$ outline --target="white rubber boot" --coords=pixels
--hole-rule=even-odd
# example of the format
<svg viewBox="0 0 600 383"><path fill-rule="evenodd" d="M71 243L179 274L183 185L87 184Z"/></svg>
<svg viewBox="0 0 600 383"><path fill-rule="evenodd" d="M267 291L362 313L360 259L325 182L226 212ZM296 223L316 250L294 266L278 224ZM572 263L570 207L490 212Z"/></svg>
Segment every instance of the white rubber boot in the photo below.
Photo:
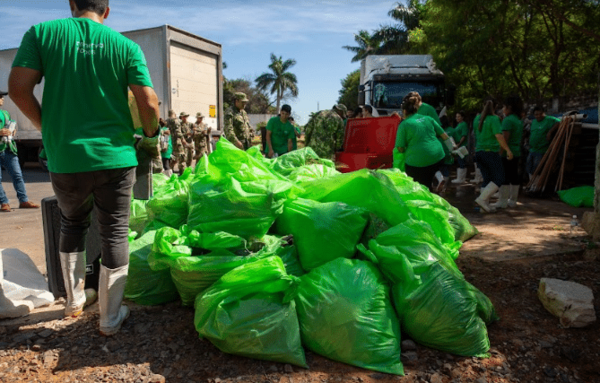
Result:
<svg viewBox="0 0 600 383"><path fill-rule="evenodd" d="M99 306L100 318L99 329L101 334L105 336L111 336L116 334L120 330L122 323L130 316L130 311L128 307L122 304L123 296L127 278L129 264L115 269L110 269L101 265L99 284Z"/></svg>
<svg viewBox="0 0 600 383"><path fill-rule="evenodd" d="M510 192L509 185L502 185L499 190L498 194L499 194L498 198L499 198L497 202L491 205L493 207L497 209L500 208L505 208L508 206L509 190Z"/></svg>
<svg viewBox="0 0 600 383"><path fill-rule="evenodd" d="M3 267L2 256L0 253L0 319L11 318L16 318L28 315L34 308L33 302L29 301L13 301L5 296L3 285L4 277L4 272Z"/></svg>
<svg viewBox="0 0 600 383"><path fill-rule="evenodd" d="M520 185L510 185L509 189L509 193L507 205L512 208L517 206L517 202L520 188Z"/></svg>
<svg viewBox="0 0 600 383"><path fill-rule="evenodd" d="M466 168L458 168L457 171L457 178L451 181L454 184L461 184L466 182L466 178L467 170Z"/></svg>
<svg viewBox="0 0 600 383"><path fill-rule="evenodd" d="M86 269L85 270L86 258L86 252L65 253L61 252L60 255L61 265L65 289L67 294L67 302L64 313L65 317L76 317L80 315L85 307L93 303L97 298L96 290L90 289L84 290Z"/></svg>
<svg viewBox="0 0 600 383"><path fill-rule="evenodd" d="M479 168L476 168L476 173L475 178L470 180L471 184L472 183L478 184L483 182L483 178L481 172Z"/></svg>
<svg viewBox="0 0 600 383"><path fill-rule="evenodd" d="M495 212L495 208L489 205L489 200L491 196L499 189L497 185L493 182L489 182L489 184L482 190L480 196L474 201L482 208L487 212Z"/></svg>

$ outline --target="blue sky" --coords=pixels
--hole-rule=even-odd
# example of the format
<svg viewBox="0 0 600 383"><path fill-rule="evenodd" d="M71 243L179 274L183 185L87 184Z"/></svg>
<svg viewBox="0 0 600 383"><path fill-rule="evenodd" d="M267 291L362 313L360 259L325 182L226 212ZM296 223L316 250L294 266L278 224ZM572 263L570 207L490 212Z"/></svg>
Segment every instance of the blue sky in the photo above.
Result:
<svg viewBox="0 0 600 383"><path fill-rule="evenodd" d="M351 63L352 53L341 47L345 45L355 46L354 34L362 29L371 31L382 24L389 24L393 21L387 14L397 1L369 0L298 0L294 1L238 0L205 1L163 0L135 1L131 0L110 0L111 12L105 24L118 31L126 31L168 24L220 43L223 47L224 60L229 67L223 73L228 78L242 78L253 80L268 69L271 52L286 59L293 58L298 63L290 70L298 76L299 97L288 101L301 124L306 123L310 113L319 109L331 108L339 96L340 82L346 75L359 67L359 63ZM31 25L51 19L70 17L67 0L0 0L0 18L2 25L1 49L18 47L22 36Z"/></svg>

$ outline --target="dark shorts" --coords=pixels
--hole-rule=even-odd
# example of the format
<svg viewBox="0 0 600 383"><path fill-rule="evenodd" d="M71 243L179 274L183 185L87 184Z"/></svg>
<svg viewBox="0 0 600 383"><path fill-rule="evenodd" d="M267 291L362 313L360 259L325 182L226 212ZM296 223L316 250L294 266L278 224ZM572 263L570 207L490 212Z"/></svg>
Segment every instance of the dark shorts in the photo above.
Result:
<svg viewBox="0 0 600 383"><path fill-rule="evenodd" d="M432 181L435 174L441 168L444 163L444 158L438 162L432 165L424 167L416 167L406 164L405 163L405 168L406 174L413 178L414 181L419 183L431 190Z"/></svg>

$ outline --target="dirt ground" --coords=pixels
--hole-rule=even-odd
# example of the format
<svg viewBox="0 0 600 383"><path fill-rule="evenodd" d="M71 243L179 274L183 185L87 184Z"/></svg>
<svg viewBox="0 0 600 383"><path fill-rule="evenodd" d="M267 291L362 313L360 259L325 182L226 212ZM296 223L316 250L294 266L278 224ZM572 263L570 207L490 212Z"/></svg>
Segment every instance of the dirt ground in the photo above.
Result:
<svg viewBox="0 0 600 383"><path fill-rule="evenodd" d="M480 231L479 235L465 243L457 263L467 280L486 294L494 304L501 319L488 327L491 344L491 357L486 359L458 357L418 345L403 336L403 360L407 376L398 377L361 369L332 361L307 351L309 369L223 354L208 341L199 339L193 325L193 309L182 307L177 303L156 307L146 307L130 304L132 315L116 338L102 338L97 331L97 305L91 306L79 319L60 319L64 302L60 301L49 307L38 309L26 318L0 321L0 381L5 382L247 382L429 382L433 383L466 382L600 382L600 334L598 322L584 329L565 329L543 307L536 296L540 278L549 277L574 281L590 287L594 292L597 313L599 308L600 280L600 256L580 230L571 236L568 229L571 215L582 216L585 209L574 209L558 201L522 198L519 207L495 214L482 214L474 210L472 186L451 189L447 197ZM4 228L0 248L15 247L29 254L41 271L45 273L42 225L40 210L17 210L0 216ZM46 174L31 165L25 172L30 199L37 201L52 194ZM11 201L15 200L14 191L5 177L2 183Z"/></svg>

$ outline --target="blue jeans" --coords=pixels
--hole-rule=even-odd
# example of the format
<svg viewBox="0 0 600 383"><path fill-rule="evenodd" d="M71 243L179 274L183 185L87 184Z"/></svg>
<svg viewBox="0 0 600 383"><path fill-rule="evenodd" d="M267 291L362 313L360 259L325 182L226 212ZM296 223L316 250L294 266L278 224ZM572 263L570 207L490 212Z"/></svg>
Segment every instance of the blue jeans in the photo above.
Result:
<svg viewBox="0 0 600 383"><path fill-rule="evenodd" d="M486 151L477 151L475 155L478 168L480 169L483 179L482 187L488 186L489 182L494 182L498 187L504 184L505 174L501 158L498 152Z"/></svg>
<svg viewBox="0 0 600 383"><path fill-rule="evenodd" d="M545 153L541 153L529 152L526 162L526 170L528 174L533 175L535 172Z"/></svg>
<svg viewBox="0 0 600 383"><path fill-rule="evenodd" d="M9 175L11 176L13 183L19 202L22 203L29 201L26 193L25 184L17 155L8 150L8 149L0 153L0 166L5 167ZM2 178L2 173L0 169L0 204L8 204L9 201L1 184Z"/></svg>

